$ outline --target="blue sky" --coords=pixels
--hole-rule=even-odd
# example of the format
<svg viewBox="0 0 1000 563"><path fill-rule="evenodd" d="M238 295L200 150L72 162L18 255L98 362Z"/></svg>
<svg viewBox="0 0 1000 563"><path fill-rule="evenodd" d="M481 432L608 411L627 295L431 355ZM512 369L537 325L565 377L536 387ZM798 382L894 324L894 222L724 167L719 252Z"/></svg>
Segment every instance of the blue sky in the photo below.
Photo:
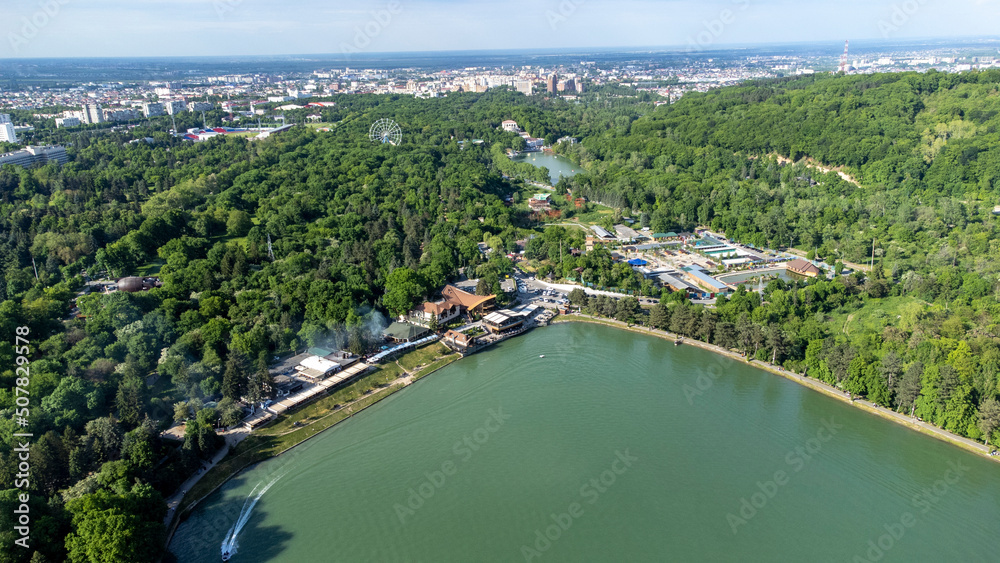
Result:
<svg viewBox="0 0 1000 563"><path fill-rule="evenodd" d="M687 45L718 46L741 44L854 39L895 39L997 35L1000 28L1000 0L845 0L841 1L785 0L510 0L488 1L448 0L285 0L4 0L0 5L0 57L258 55L398 51Z"/></svg>

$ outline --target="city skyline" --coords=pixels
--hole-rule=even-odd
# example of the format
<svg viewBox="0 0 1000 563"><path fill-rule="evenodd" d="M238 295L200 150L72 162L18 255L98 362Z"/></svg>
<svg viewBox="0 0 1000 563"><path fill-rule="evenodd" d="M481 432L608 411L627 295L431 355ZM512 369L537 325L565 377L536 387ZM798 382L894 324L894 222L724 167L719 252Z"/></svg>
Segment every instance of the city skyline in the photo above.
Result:
<svg viewBox="0 0 1000 563"><path fill-rule="evenodd" d="M656 46L704 50L731 46L826 41L954 38L995 35L995 23L1000 22L1000 3L996 0L963 0L945 5L921 0L870 3L853 0L845 3L738 0L699 2L692 0L544 0L482 4L461 0L389 0L356 6L344 2L324 3L307 0L292 8L264 0L109 0L87 4L66 0L0 6L1 58L71 57L274 56L309 53L316 54L579 48L640 48Z"/></svg>

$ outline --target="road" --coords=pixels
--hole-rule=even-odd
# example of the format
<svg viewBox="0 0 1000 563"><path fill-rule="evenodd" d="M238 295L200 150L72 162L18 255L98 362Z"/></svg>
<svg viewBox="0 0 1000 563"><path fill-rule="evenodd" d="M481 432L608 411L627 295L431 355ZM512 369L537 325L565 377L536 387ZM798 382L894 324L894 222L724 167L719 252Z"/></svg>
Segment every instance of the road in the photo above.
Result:
<svg viewBox="0 0 1000 563"><path fill-rule="evenodd" d="M536 291L553 290L561 294L566 295L574 289L582 289L589 295L604 295L617 298L634 297L643 305L653 305L659 301L654 298L624 294L606 291L570 284L561 284L545 282L516 272L515 277L518 281L524 283L528 288ZM519 293L523 297L531 298L532 293Z"/></svg>

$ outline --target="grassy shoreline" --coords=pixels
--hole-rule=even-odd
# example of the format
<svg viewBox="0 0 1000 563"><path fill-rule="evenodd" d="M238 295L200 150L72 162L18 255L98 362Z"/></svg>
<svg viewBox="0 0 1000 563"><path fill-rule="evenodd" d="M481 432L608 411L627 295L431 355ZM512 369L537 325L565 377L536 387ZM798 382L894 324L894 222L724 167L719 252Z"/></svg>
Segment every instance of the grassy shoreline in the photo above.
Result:
<svg viewBox="0 0 1000 563"><path fill-rule="evenodd" d="M683 338L684 345L695 346L746 364L796 382L808 388L905 427L961 448L967 452L974 453L989 460L1000 463L1000 459L989 455L989 450L987 446L931 425L912 421L905 415L874 406L865 401L858 399L851 400L845 393L823 382L804 376L758 361L748 361L741 354L707 343L658 330L645 328L609 319L602 319L578 315L556 317L552 324L576 322L598 324L669 340Z"/></svg>
<svg viewBox="0 0 1000 563"><path fill-rule="evenodd" d="M460 355L452 353L429 358L427 352L440 344L434 344L403 356L399 361L405 364L412 364L420 360L431 360L426 364L417 365L405 372L394 363L386 364L347 387L301 407L293 412L279 417L273 422L253 433L241 442L221 461L193 485L179 505L167 539L167 546L178 524L188 517L197 505L233 477L250 466L285 453L317 435L459 359ZM350 401L343 399L353 393L360 393L360 397ZM311 421L301 427L293 427L293 422ZM361 391L373 385L375 390Z"/></svg>

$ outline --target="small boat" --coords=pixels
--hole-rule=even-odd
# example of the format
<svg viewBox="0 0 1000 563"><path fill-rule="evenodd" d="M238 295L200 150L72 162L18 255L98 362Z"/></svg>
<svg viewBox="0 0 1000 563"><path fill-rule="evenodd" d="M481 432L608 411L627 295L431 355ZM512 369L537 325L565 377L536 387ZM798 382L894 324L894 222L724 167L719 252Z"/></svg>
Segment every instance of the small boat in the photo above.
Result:
<svg viewBox="0 0 1000 563"><path fill-rule="evenodd" d="M675 346L677 346L681 344L682 343L682 339L676 339L674 343Z"/></svg>
<svg viewBox="0 0 1000 563"><path fill-rule="evenodd" d="M229 561L231 557L231 553L229 551L223 552L221 557L223 562L225 562Z"/></svg>
<svg viewBox="0 0 1000 563"><path fill-rule="evenodd" d="M540 355L539 358L543 358L545 357L544 355Z"/></svg>

